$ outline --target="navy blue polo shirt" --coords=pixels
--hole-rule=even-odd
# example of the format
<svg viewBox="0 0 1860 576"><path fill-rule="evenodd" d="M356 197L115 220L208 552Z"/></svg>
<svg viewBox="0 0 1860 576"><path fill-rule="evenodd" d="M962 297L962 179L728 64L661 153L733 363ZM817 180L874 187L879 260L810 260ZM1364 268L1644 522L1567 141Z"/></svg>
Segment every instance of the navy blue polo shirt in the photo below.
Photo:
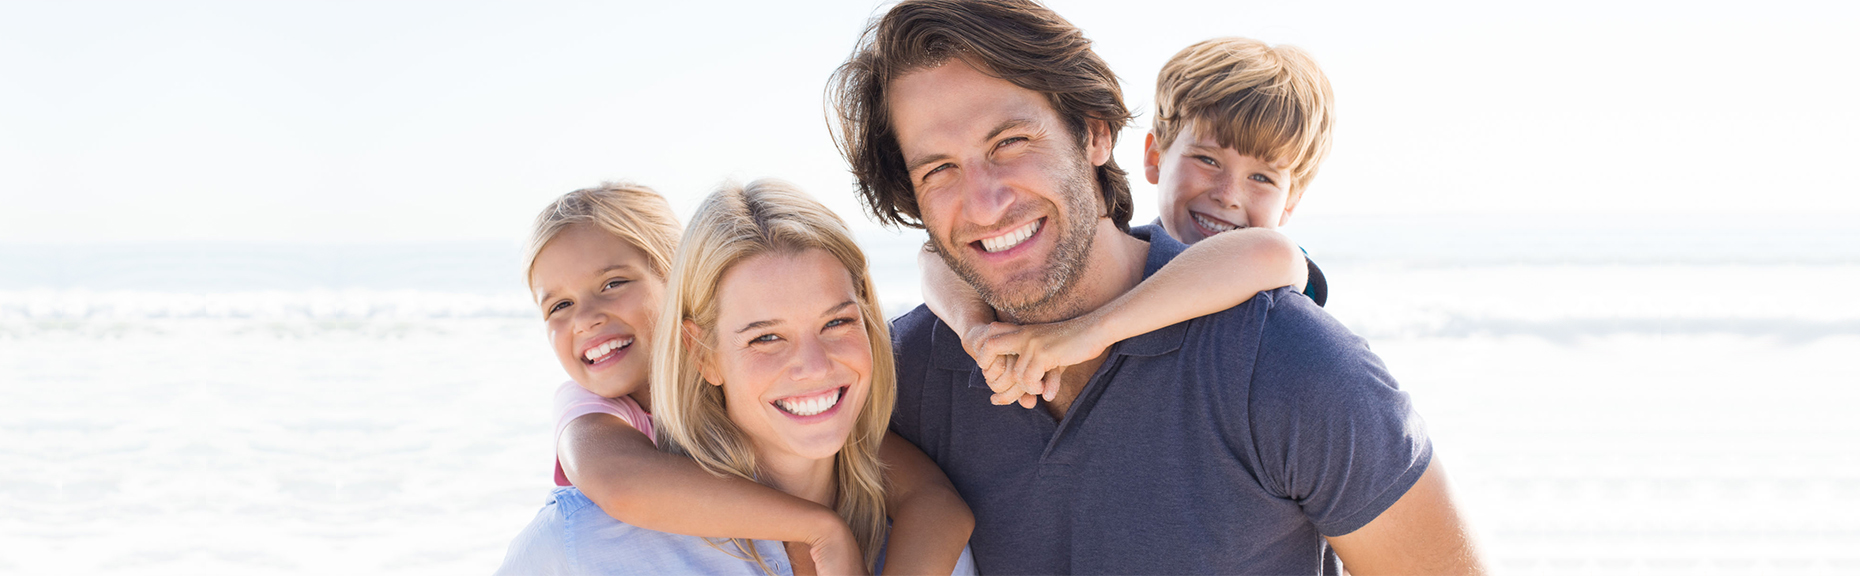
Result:
<svg viewBox="0 0 1860 576"><path fill-rule="evenodd" d="M992 406L984 377L955 334L923 306L892 320L899 392L892 428L939 463L976 514L971 549L982 574L1336 574L1339 562L1322 538L1358 530L1399 499L1427 468L1432 449L1421 421L1378 358L1356 337L1300 293L1288 287L1266 292L1238 306L1117 343L1060 421L1043 407ZM1156 226L1133 228L1132 235L1150 242L1146 278L1186 248Z"/></svg>

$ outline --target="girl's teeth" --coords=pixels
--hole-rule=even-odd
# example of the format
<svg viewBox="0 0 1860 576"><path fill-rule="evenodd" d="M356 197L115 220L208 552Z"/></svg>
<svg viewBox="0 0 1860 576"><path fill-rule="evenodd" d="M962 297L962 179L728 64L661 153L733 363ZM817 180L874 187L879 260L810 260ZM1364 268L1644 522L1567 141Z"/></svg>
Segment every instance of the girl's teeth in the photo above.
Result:
<svg viewBox="0 0 1860 576"><path fill-rule="evenodd" d="M800 416L812 416L823 412L833 407L840 399L842 389L835 389L829 394L818 395L804 399L780 399L775 401L777 405L785 411Z"/></svg>
<svg viewBox="0 0 1860 576"><path fill-rule="evenodd" d="M1040 220L1036 220L1016 230L993 238L983 239L981 242L985 251L992 253L1001 251L1015 247L1028 238L1039 229Z"/></svg>
<svg viewBox="0 0 1860 576"><path fill-rule="evenodd" d="M597 361L605 357L615 350L631 344L633 339L624 339L622 340L614 340L590 349L584 353L585 359L591 362Z"/></svg>

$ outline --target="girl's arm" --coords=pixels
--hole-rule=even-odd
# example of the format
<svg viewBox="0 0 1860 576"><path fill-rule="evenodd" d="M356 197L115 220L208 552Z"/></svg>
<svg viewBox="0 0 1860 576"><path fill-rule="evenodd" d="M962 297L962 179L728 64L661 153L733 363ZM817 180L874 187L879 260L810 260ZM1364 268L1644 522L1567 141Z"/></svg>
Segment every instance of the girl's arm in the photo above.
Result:
<svg viewBox="0 0 1860 576"><path fill-rule="evenodd" d="M588 414L571 421L564 430L557 450L565 475L588 498L616 520L649 530L711 538L739 538L807 543L820 574L865 574L862 553L845 523L833 510L748 480L711 475L688 458L658 451L645 435L621 419L607 414Z"/></svg>
<svg viewBox="0 0 1860 576"><path fill-rule="evenodd" d="M974 517L945 475L921 450L895 433L887 433L880 452L880 457L885 466L886 504L892 522L882 574L924 574L947 575L953 572L974 527Z"/></svg>
<svg viewBox="0 0 1860 576"><path fill-rule="evenodd" d="M1010 395L1040 393L1050 401L1058 388L1060 369L1092 359L1118 341L1238 305L1262 291L1286 285L1301 286L1307 281L1307 266L1300 248L1286 236L1272 229L1250 228L1217 234L1191 246L1145 281L1106 305L1078 318L1049 324L1018 326L996 323L986 330L972 329L979 341L965 344L977 358L1013 357L1013 362L994 362L994 369L986 372L999 404L1014 398ZM993 387L996 377L1007 381L1002 387Z"/></svg>

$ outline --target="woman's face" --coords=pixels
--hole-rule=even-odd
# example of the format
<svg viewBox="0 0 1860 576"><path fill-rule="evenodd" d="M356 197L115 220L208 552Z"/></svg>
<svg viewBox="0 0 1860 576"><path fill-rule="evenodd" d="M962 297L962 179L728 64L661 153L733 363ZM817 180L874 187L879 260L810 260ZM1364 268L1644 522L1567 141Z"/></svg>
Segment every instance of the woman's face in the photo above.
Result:
<svg viewBox="0 0 1860 576"><path fill-rule="evenodd" d="M789 254L763 254L740 262L725 273L717 291L718 318L713 340L716 350L702 366L704 379L723 388L728 415L750 438L763 457L791 456L815 460L833 457L845 445L869 391L873 366L872 351L850 273L837 259L821 249Z"/></svg>
<svg viewBox="0 0 1860 576"><path fill-rule="evenodd" d="M652 324L664 290L664 281L652 272L646 255L633 245L591 225L579 224L567 227L543 247L531 270L531 289L544 316L549 339L559 360L571 378L593 393L610 398L630 394L645 388Z"/></svg>

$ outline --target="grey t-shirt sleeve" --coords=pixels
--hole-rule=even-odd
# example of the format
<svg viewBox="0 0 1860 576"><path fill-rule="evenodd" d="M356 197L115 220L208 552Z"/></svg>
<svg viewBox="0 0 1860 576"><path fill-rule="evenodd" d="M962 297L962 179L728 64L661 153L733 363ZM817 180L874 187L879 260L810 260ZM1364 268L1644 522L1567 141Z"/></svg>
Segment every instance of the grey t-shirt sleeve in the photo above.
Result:
<svg viewBox="0 0 1860 576"><path fill-rule="evenodd" d="M1268 491L1295 502L1325 537L1351 533L1373 520L1409 490L1426 469L1431 458L1431 445L1422 421L1379 358L1370 351L1365 342L1321 310L1312 301L1285 287L1271 293L1270 307L1261 319L1259 347L1250 380L1247 408L1260 480Z"/></svg>

